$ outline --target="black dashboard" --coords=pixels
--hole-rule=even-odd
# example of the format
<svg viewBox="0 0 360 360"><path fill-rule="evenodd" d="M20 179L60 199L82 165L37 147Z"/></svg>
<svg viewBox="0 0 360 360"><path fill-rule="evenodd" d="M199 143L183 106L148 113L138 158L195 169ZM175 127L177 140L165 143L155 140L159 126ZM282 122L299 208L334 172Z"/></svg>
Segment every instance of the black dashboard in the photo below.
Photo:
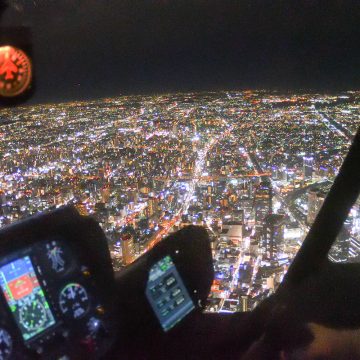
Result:
<svg viewBox="0 0 360 360"><path fill-rule="evenodd" d="M92 218L79 215L75 208L69 206L28 218L0 230L0 359L57 359L61 360L110 358L115 359L161 358L163 354L183 357L180 349L184 349L185 336L202 314L213 278L212 258L208 234L203 228L190 226L168 236L116 276L113 271L107 239L97 222Z"/></svg>
<svg viewBox="0 0 360 360"><path fill-rule="evenodd" d="M0 359L50 358L54 359L97 358L106 353L116 336L116 323L114 303L114 278L108 253L106 240L101 230L93 219L81 217L73 208L65 208L43 216L38 216L3 229L0 233L1 248L0 265Z"/></svg>

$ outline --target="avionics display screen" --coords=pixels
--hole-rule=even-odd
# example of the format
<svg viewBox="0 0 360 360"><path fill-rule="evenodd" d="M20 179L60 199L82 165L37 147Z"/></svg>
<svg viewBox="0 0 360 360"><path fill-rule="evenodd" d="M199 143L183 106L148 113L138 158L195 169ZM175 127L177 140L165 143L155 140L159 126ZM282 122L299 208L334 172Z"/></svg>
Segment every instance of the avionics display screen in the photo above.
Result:
<svg viewBox="0 0 360 360"><path fill-rule="evenodd" d="M194 309L194 305L170 256L166 256L151 267L149 274L146 291L146 295L150 304L158 319L164 331L167 331L184 318L189 313Z"/></svg>
<svg viewBox="0 0 360 360"><path fill-rule="evenodd" d="M0 267L0 285L4 294L11 311L21 331L24 340L28 340L55 324L55 320L44 294L43 290L40 285L29 256L15 260L10 263Z"/></svg>

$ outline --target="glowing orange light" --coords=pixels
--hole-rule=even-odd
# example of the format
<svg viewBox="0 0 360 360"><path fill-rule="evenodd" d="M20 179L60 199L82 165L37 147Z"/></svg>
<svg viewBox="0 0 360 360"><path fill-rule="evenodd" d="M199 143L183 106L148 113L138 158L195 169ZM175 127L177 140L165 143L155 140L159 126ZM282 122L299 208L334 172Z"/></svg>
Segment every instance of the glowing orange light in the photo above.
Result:
<svg viewBox="0 0 360 360"><path fill-rule="evenodd" d="M0 46L0 96L7 97L13 97L21 94L29 87L32 76L32 66L29 57L21 50L12 46Z"/></svg>

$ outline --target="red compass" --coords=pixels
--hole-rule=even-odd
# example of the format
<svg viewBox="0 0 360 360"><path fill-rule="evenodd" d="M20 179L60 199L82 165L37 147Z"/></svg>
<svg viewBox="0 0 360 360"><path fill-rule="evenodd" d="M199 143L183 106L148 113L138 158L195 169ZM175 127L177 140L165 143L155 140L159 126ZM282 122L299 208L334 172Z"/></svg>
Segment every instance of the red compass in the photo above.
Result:
<svg viewBox="0 0 360 360"><path fill-rule="evenodd" d="M31 61L24 51L12 46L0 46L0 96L5 97L15 97L25 92L29 87L32 77L32 66Z"/></svg>

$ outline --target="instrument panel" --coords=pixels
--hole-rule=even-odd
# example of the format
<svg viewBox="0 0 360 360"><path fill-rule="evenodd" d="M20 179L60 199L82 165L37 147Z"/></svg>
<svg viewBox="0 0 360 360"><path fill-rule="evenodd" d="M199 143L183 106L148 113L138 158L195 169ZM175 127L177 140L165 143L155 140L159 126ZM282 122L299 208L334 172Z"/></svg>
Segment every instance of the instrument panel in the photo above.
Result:
<svg viewBox="0 0 360 360"><path fill-rule="evenodd" d="M195 307L195 306L181 278L171 257L167 255L154 264L150 269L146 290L146 296L152 308L164 331L167 332L189 314Z"/></svg>
<svg viewBox="0 0 360 360"><path fill-rule="evenodd" d="M96 358L102 346L102 342L107 340L111 331L110 320L106 314L102 296L87 264L83 262L76 249L63 238L59 236L55 236L48 239L37 242L30 246L14 252L0 258L0 359L33 358L71 359L87 356Z"/></svg>
<svg viewBox="0 0 360 360"><path fill-rule="evenodd" d="M182 327L189 326L194 318L202 312L213 277L212 259L208 236L204 229L196 227L186 228L166 238L115 278L106 237L98 223L91 217L82 216L71 205L33 216L0 229L0 359L53 359L57 360L114 358L148 358L148 354L154 351L154 343L162 343L166 339L175 339Z"/></svg>

